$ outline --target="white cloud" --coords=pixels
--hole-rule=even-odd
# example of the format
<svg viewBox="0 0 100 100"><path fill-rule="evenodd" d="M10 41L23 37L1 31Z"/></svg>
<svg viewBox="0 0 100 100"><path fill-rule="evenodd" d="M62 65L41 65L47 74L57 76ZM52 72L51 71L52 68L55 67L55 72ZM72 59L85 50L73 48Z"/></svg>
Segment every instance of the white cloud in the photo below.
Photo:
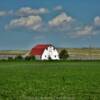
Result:
<svg viewBox="0 0 100 100"><path fill-rule="evenodd" d="M59 5L55 7L54 6L54 11L62 11L63 9L63 7Z"/></svg>
<svg viewBox="0 0 100 100"><path fill-rule="evenodd" d="M59 33L57 32L62 33L64 33L69 35L69 33L71 37L82 37L87 36L93 34L97 34L97 32L100 32L100 16L96 16L94 19L94 20L93 24L82 26L78 23L79 22L74 21L74 18L68 15L64 12L63 12L57 16L47 22L45 20L43 21L41 17L37 14L41 14L48 13L48 10L45 8L33 9L29 7L24 7L17 10L17 13L12 11L5 12L1 11L0 14L0 16L4 16L8 14L11 15L12 15L16 13L17 14L21 16L17 19L12 19L10 22L5 28L10 29L14 28L18 28L34 30L40 32L44 32ZM55 10L59 10L63 8L61 6L57 6L56 8L55 6ZM17 15L16 17L18 17Z"/></svg>
<svg viewBox="0 0 100 100"><path fill-rule="evenodd" d="M59 26L64 24L65 22L66 24L72 22L73 20L73 18L72 17L67 15L67 14L63 12L64 13L62 13L59 15L55 17L55 18L48 22L49 25L52 26Z"/></svg>
<svg viewBox="0 0 100 100"><path fill-rule="evenodd" d="M14 14L13 10L8 10L10 11L0 11L0 16L6 16L13 15Z"/></svg>
<svg viewBox="0 0 100 100"><path fill-rule="evenodd" d="M46 8L41 8L35 9L34 7L34 9L30 7L22 7L22 8L15 10L17 11L12 10L6 11L0 11L0 16L5 16L9 15L14 16L23 16L36 15L49 13L49 10Z"/></svg>
<svg viewBox="0 0 100 100"><path fill-rule="evenodd" d="M73 36L74 34L74 37L87 36L91 34L93 34L93 27L91 26L86 26L82 27L77 27L79 28L76 27L74 31L73 34L74 32Z"/></svg>
<svg viewBox="0 0 100 100"><path fill-rule="evenodd" d="M37 35L32 38L35 40L41 40L45 39L45 37L42 33L42 35Z"/></svg>
<svg viewBox="0 0 100 100"><path fill-rule="evenodd" d="M4 16L8 13L6 11L0 11L0 16Z"/></svg>
<svg viewBox="0 0 100 100"><path fill-rule="evenodd" d="M10 22L6 27L7 29L11 28L15 28L20 27L18 28L22 27L29 28L27 29L37 30L40 26L42 22L42 18L39 16L30 16L26 17L22 17L18 19L14 19L10 21Z"/></svg>
<svg viewBox="0 0 100 100"><path fill-rule="evenodd" d="M99 33L100 33L100 16L96 16L94 19L93 23L89 25L83 26L79 26L78 24L78 28L76 25L75 28L75 30L74 28L73 33L75 37L79 37L91 35L95 35Z"/></svg>
<svg viewBox="0 0 100 100"><path fill-rule="evenodd" d="M96 26L100 26L100 16L96 16L94 19L94 23Z"/></svg>
<svg viewBox="0 0 100 100"><path fill-rule="evenodd" d="M23 16L33 14L44 14L49 12L48 9L44 8L34 9L30 7L23 7L21 8L17 11L16 12L17 15Z"/></svg>

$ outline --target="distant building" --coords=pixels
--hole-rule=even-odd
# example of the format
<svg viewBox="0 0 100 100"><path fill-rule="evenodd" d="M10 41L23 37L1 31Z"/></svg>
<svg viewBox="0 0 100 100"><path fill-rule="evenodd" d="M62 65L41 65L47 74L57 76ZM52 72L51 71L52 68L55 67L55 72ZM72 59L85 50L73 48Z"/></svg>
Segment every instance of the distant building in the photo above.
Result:
<svg viewBox="0 0 100 100"><path fill-rule="evenodd" d="M36 59L41 60L50 60L48 59L55 60L59 60L59 54L57 50L53 45L49 44L39 44L37 45L31 49L32 50L28 52L25 56L35 56Z"/></svg>

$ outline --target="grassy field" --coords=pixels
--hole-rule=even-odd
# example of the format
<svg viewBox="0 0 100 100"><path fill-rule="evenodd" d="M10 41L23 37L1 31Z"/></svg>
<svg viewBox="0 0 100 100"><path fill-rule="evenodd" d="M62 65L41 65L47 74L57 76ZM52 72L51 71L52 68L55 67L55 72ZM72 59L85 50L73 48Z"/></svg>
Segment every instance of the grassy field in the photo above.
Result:
<svg viewBox="0 0 100 100"><path fill-rule="evenodd" d="M89 62L91 61L79 61L75 62L75 61L72 62L68 61L64 62L66 61L60 62L62 61L58 62L0 62L0 100L100 100L100 62L93 61Z"/></svg>

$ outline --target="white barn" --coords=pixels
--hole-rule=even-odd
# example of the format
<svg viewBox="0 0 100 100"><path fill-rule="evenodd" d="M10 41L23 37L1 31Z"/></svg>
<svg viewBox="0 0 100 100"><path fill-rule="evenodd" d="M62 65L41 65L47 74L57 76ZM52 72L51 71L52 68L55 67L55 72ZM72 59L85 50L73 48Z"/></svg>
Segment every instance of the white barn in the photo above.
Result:
<svg viewBox="0 0 100 100"><path fill-rule="evenodd" d="M32 50L25 55L30 56L35 56L36 59L41 60L50 60L48 59L55 60L59 60L59 54L57 50L53 45L49 44L40 44L36 45L33 49L32 47Z"/></svg>

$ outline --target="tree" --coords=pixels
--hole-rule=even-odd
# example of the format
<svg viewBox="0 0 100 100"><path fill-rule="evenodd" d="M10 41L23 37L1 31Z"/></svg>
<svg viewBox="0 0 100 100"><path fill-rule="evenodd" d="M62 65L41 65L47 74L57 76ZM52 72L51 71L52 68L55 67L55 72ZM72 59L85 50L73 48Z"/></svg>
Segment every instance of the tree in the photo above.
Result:
<svg viewBox="0 0 100 100"><path fill-rule="evenodd" d="M35 60L35 56L26 56L25 59L27 61L31 61Z"/></svg>
<svg viewBox="0 0 100 100"><path fill-rule="evenodd" d="M61 51L59 54L60 59L63 59L64 60L68 58L69 56L68 51L64 49L62 50Z"/></svg>
<svg viewBox="0 0 100 100"><path fill-rule="evenodd" d="M31 57L30 56L26 56L25 59L26 61L30 61L31 59Z"/></svg>
<svg viewBox="0 0 100 100"><path fill-rule="evenodd" d="M8 57L9 62L10 61L13 61L14 60L13 57Z"/></svg>
<svg viewBox="0 0 100 100"><path fill-rule="evenodd" d="M20 55L19 55L15 57L15 60L20 60L18 61L23 60L23 57Z"/></svg>
<svg viewBox="0 0 100 100"><path fill-rule="evenodd" d="M32 61L35 60L35 56L31 56L31 59Z"/></svg>

